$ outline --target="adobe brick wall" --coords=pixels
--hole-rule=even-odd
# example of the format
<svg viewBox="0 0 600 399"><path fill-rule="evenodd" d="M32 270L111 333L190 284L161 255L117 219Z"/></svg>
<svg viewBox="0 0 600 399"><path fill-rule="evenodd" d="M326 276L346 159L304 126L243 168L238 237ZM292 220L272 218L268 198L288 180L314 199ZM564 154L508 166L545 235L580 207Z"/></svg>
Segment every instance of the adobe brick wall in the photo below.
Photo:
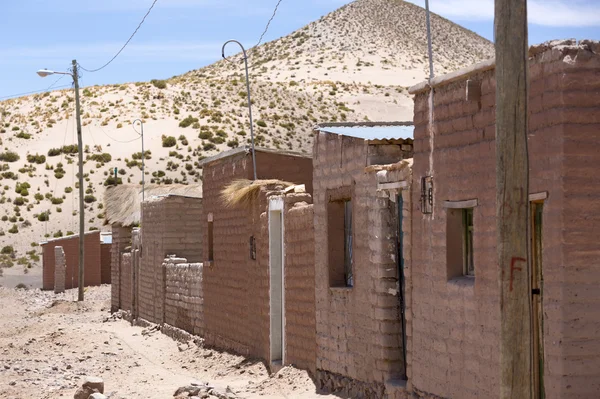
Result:
<svg viewBox="0 0 600 399"><path fill-rule="evenodd" d="M112 244L101 244L101 284L111 284L111 251Z"/></svg>
<svg viewBox="0 0 600 399"><path fill-rule="evenodd" d="M220 197L221 190L234 179L253 179L251 154L238 154L206 164L203 169L203 236L202 245L206 261L208 253L208 215L213 214L214 258L213 262L203 262L204 292L205 342L210 345L269 360L269 285L268 262L268 238L266 219L265 209L267 205L265 193L249 210L242 207L226 208ZM279 179L306 185L309 191L312 186L312 159L257 151L257 170L259 179ZM251 236L255 236L257 260L250 259L249 242Z"/></svg>
<svg viewBox="0 0 600 399"><path fill-rule="evenodd" d="M284 225L284 248L285 316L285 362L300 368L308 370L314 375L316 371L315 280L314 253L314 216L312 198L309 194L289 194L285 196Z"/></svg>
<svg viewBox="0 0 600 399"><path fill-rule="evenodd" d="M53 240L46 243L42 244L43 252L43 290L54 290L54 285L55 259L54 248L58 246L62 246L65 253L66 269L66 274L65 289L69 289L78 287L79 249L79 236L74 236ZM85 234L84 243L84 265L85 269L84 278L85 279L84 286L93 286L101 284L101 268L100 231Z"/></svg>
<svg viewBox="0 0 600 399"><path fill-rule="evenodd" d="M167 196L146 201L142 205L142 227L141 231L142 253L140 260L140 265L138 285L139 289L138 306L139 316L154 323L163 323L165 314L164 303L165 294L164 289L164 280L162 264L167 255L174 254L186 258L191 262L196 262L202 260L202 223L201 219L202 211L202 200L197 198L191 198L176 196Z"/></svg>
<svg viewBox="0 0 600 399"><path fill-rule="evenodd" d="M396 206L386 193L377 192L378 179L376 171L367 172L369 145L365 140L317 132L314 145L314 210L317 356L317 379L321 386L331 390L344 390L347 394L364 397L382 397L385 392L385 384L388 380L400 378L402 374L401 349L401 330L398 291L398 267L396 263L396 225L394 221ZM349 186L353 207L353 262L354 286L350 288L331 288L329 284L327 208L329 201L329 193ZM407 192L402 194L405 199L405 215L403 230L408 233L410 229L410 196ZM410 181L410 168L397 166L401 171L387 177ZM405 262L409 266L410 256Z"/></svg>
<svg viewBox="0 0 600 399"><path fill-rule="evenodd" d="M131 233L132 229L129 227L125 227L115 224L112 227L111 262L111 312L115 312L121 308L121 292L122 294L121 285L122 268L120 264L121 260L121 255L124 250L131 245Z"/></svg>
<svg viewBox="0 0 600 399"><path fill-rule="evenodd" d="M66 269L65 260L65 255L62 247L61 246L54 247L55 257L55 262L54 285L54 294L63 293L65 290Z"/></svg>
<svg viewBox="0 0 600 399"><path fill-rule="evenodd" d="M120 264L121 270L120 296L121 302L120 309L128 311L132 311L132 273L133 261L131 252L124 252L121 256L121 260Z"/></svg>
<svg viewBox="0 0 600 399"><path fill-rule="evenodd" d="M413 242L412 299L412 336L410 380L415 389L444 397L499 397L499 268L496 261L495 132L495 82L493 69L466 76L458 81L434 88L434 152L430 153L428 92L418 93L415 98L415 137L413 209L413 238ZM530 118L529 131L530 193L548 191L543 216L543 253L544 375L546 398L597 398L600 394L600 294L597 289L600 279L596 234L599 218L599 178L594 169L600 164L600 155L594 148L600 137L600 56L582 47L555 48L537 54L530 62ZM473 280L462 278L448 280L446 269L446 211L441 207L444 200L475 199L480 201L474 212L474 258L476 276ZM419 209L420 177L425 176L431 167L434 178L434 215L423 215ZM481 103L464 101L466 78L482 81Z"/></svg>
<svg viewBox="0 0 600 399"><path fill-rule="evenodd" d="M182 258L165 258L163 265L165 276L165 323L196 335L202 336L204 332L204 324L202 270L204 266L200 263L187 263L187 260Z"/></svg>

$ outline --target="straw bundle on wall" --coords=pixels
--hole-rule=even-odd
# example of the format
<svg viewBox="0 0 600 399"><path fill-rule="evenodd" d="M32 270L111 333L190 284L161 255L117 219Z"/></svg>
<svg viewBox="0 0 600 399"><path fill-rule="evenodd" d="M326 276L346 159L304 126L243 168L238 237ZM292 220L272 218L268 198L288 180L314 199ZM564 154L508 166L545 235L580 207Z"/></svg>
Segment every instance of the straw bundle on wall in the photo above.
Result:
<svg viewBox="0 0 600 399"><path fill-rule="evenodd" d="M221 198L227 206L240 206L249 207L254 200L258 198L260 191L264 188L272 190L282 190L295 184L292 183L274 179L266 180L259 180L253 181L245 179L241 179L233 181L224 188L221 192Z"/></svg>

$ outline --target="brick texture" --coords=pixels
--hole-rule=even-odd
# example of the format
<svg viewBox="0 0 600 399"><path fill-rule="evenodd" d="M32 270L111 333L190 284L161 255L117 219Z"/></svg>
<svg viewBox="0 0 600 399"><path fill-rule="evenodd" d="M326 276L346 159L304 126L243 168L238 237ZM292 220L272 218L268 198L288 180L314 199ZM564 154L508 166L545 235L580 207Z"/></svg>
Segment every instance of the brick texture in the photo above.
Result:
<svg viewBox="0 0 600 399"><path fill-rule="evenodd" d="M204 329L203 293L202 274L203 265L201 263L189 264L186 259L176 258L166 258L163 264L165 276L165 322L170 325L186 331L192 334L203 336Z"/></svg>
<svg viewBox="0 0 600 399"><path fill-rule="evenodd" d="M65 260L65 254L63 248L59 246L54 247L55 257L54 287L54 294L63 293L65 290L66 269Z"/></svg>
<svg viewBox="0 0 600 399"><path fill-rule="evenodd" d="M413 191L413 237L422 237L413 239L412 302L412 345L410 351L409 379L415 389L448 398L499 397L499 333L500 325L498 275L500 271L496 261L495 132L495 78L492 70L475 74L435 89L433 139L429 127L429 93L419 93L415 99L415 140L414 171L415 181L433 171L434 181L434 215L423 215L419 208L420 186ZM600 56L582 47L555 47L534 57L530 62L530 116L529 127L530 193L548 191L548 198L544 201L542 243L544 342L544 377L546 398L596 398L600 396L600 293L597 289L600 280L599 251L595 232L600 222L600 179L595 170L600 163L600 153L595 149L600 138ZM474 279L448 279L446 261L446 211L441 207L444 200L476 199L480 202L474 211L474 259L476 274ZM464 101L466 78L481 82L482 94L480 103Z"/></svg>
<svg viewBox="0 0 600 399"><path fill-rule="evenodd" d="M128 227L123 227L119 225L115 224L112 228L111 261L111 312L115 312L119 309L123 308L121 299L123 286L124 282L122 281L125 277L123 274L121 264L121 257L126 248L131 246L131 233L132 229Z"/></svg>
<svg viewBox="0 0 600 399"><path fill-rule="evenodd" d="M111 267L112 257L111 252L112 244L101 244L101 284L111 284Z"/></svg>
<svg viewBox="0 0 600 399"><path fill-rule="evenodd" d="M401 357L402 342L398 288L399 267L396 261L397 246L396 198L385 192L378 192L378 178L377 169L367 169L370 153L387 153L382 149L370 149L370 145L365 140L317 132L314 145L314 209L315 275L317 363L318 379L321 386L330 390L342 390L351 396L370 397L380 397L384 396L386 380L402 378L403 372ZM352 202L353 256L354 287L350 288L330 287L328 245L328 203L341 188L348 188ZM406 163L394 165L397 171L383 173L385 181L411 181L410 168ZM403 230L408 234L410 230L410 195L408 190L402 194L405 201ZM405 265L410 265L410 257L405 255ZM395 162L401 161L396 157Z"/></svg>
<svg viewBox="0 0 600 399"><path fill-rule="evenodd" d="M266 219L265 211L267 203L264 194L249 210L242 207L227 208L220 198L220 191L235 178L251 179L253 175L251 154L238 154L204 164L203 181L204 202L203 213L203 254L208 255L208 215L213 214L214 261L204 263L204 308L206 343L248 355L269 359L269 284L268 261L268 237ZM256 151L257 170L259 179L279 179L307 185L307 190L312 190L312 160L308 158ZM257 260L251 260L249 244L251 235L256 239Z"/></svg>
<svg viewBox="0 0 600 399"><path fill-rule="evenodd" d="M289 194L285 197L284 232L285 257L284 264L285 298L285 362L310 371L314 374L316 370L315 283L314 262L314 221L312 199L309 194Z"/></svg>
<svg viewBox="0 0 600 399"><path fill-rule="evenodd" d="M137 285L138 295L137 299L139 316L151 322L163 324L165 315L164 301L165 295L164 289L163 262L168 255L175 254L192 262L202 261L202 248L201 244L202 234L201 223L202 199L176 196L166 196L144 202L142 206L142 248Z"/></svg>
<svg viewBox="0 0 600 399"><path fill-rule="evenodd" d="M55 257L54 248L58 246L62 247L65 253L66 273L65 289L69 289L78 287L79 248L79 236L73 236L52 240L42 244L43 252L43 290L54 290ZM84 272L85 286L93 286L101 284L101 250L100 231L85 234L84 260L85 274Z"/></svg>

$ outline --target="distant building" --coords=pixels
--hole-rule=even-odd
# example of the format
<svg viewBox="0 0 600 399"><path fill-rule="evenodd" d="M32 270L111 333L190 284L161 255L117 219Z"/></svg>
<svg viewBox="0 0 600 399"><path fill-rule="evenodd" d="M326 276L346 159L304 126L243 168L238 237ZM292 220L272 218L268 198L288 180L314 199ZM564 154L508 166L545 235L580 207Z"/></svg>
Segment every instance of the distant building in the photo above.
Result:
<svg viewBox="0 0 600 399"><path fill-rule="evenodd" d="M41 243L43 259L43 277L42 290L53 290L55 286L55 253L54 248L59 246L63 248L65 257L65 277L64 288L67 289L78 287L79 254L79 235L73 235L45 241ZM99 231L93 231L85 234L84 245L84 264L85 268L84 279L84 286L93 286L111 283L111 273L110 244L104 243L108 240L108 235Z"/></svg>

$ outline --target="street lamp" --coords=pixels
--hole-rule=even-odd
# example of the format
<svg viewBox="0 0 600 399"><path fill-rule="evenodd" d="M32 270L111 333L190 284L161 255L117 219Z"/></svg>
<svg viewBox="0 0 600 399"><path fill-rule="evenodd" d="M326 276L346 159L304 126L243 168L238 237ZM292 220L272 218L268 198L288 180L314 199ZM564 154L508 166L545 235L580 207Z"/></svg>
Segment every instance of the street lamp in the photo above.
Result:
<svg viewBox="0 0 600 399"><path fill-rule="evenodd" d="M137 119L132 122L133 129L141 136L142 150L142 203L145 199L145 158L144 145L143 126L143 122L141 119ZM141 132L138 132L135 128L136 121L137 122L139 122L141 128Z"/></svg>
<svg viewBox="0 0 600 399"><path fill-rule="evenodd" d="M251 137L252 155L253 163L254 179L256 182L257 178L256 162L255 151L254 139L253 124L252 115L251 100L249 79L248 64L248 60L246 50L240 42L236 40L230 40L223 44L222 51L222 55L223 59L228 60L225 56L225 48L227 44L232 43L236 43L241 47L245 64L246 79L247 89L247 95L249 112L250 126Z"/></svg>
<svg viewBox="0 0 600 399"><path fill-rule="evenodd" d="M75 89L76 111L77 133L78 143L79 173L79 205L80 209L79 234L79 252L78 297L78 301L84 301L84 242L85 238L84 219L84 191L83 168L83 152L80 102L79 92L78 71L76 60L72 60L72 72L60 72L44 69L36 71L38 75L43 78L52 75L70 75L73 79Z"/></svg>

